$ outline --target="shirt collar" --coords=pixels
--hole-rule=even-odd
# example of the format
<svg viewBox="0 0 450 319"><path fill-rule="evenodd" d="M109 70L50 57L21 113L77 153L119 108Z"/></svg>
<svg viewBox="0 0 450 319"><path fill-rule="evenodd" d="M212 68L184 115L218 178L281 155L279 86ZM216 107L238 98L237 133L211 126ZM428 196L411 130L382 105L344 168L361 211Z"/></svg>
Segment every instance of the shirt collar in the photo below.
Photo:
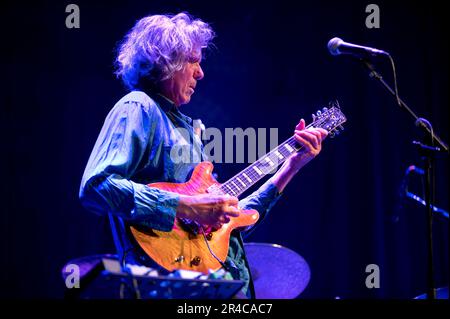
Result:
<svg viewBox="0 0 450 319"><path fill-rule="evenodd" d="M192 118L189 117L180 112L178 107L169 99L162 95L158 93L152 93L151 96L161 108L164 112L168 113L169 112L179 117L189 124L190 125L192 125Z"/></svg>
<svg viewBox="0 0 450 319"><path fill-rule="evenodd" d="M176 105L170 100L164 96L158 93L152 93L151 96L155 101L165 112L172 111L173 109L177 109Z"/></svg>

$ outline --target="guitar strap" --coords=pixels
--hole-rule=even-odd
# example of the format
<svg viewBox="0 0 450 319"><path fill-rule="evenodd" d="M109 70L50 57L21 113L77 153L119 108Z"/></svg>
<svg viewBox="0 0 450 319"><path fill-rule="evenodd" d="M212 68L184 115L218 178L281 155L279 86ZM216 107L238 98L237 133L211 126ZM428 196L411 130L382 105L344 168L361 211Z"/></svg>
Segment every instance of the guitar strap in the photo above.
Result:
<svg viewBox="0 0 450 319"><path fill-rule="evenodd" d="M239 234L238 239L240 243L240 244L244 250L243 258L246 266L249 272L249 285L248 289L250 290L251 295L250 299L256 299L256 295L254 286L253 281L252 275L250 270L250 266L247 259L243 240L241 234Z"/></svg>
<svg viewBox="0 0 450 319"><path fill-rule="evenodd" d="M120 263L123 269L125 266L125 251L124 244L122 241L120 234L120 230L125 228L124 227L123 222L120 218L115 218L115 217L112 213L108 213L108 216L110 224L112 234L117 253Z"/></svg>

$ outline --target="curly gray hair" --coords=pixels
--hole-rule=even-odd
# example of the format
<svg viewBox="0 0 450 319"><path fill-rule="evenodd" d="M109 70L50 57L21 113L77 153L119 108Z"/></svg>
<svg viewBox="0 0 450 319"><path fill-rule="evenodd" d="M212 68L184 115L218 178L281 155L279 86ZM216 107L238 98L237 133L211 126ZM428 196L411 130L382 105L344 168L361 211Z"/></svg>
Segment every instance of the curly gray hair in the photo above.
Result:
<svg viewBox="0 0 450 319"><path fill-rule="evenodd" d="M117 69L116 74L130 90L138 88L144 78L151 83L155 84L160 81L170 78L174 72L181 70L184 65L189 59L194 50L200 50L209 46L215 34L211 27L206 23L198 19L193 19L188 13L180 13L176 15L153 15L145 17L138 21L126 36L120 46L118 52L116 60Z"/></svg>

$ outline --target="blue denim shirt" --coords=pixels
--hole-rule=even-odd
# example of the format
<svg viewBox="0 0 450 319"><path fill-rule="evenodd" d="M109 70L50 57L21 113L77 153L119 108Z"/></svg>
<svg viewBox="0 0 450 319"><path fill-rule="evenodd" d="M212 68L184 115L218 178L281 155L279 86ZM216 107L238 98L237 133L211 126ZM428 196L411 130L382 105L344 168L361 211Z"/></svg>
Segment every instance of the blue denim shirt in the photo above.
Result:
<svg viewBox="0 0 450 319"><path fill-rule="evenodd" d="M107 116L89 159L82 180L79 195L83 206L90 211L103 215L109 215L119 221L118 231L122 248L126 253L127 261L151 266L155 266L134 240L127 229L130 223L146 226L161 231L170 231L173 227L179 198L178 194L146 186L150 183L163 181L179 183L188 181L192 171L198 162L207 160L200 139L194 134L191 119L183 114L169 101L160 95L151 93L152 97L141 91L132 91L118 101ZM234 278L245 281L242 291L247 297L254 297L249 286L251 279L249 268L245 256L241 234L233 231L230 238L229 252L225 264L234 266L230 272ZM268 181L256 191L238 202L241 208L255 209L261 214L258 223L246 231L247 234L261 222L278 199L280 195L274 185ZM191 157L189 161L173 161L171 157L171 148L182 145L190 147ZM189 132L189 136L180 132Z"/></svg>

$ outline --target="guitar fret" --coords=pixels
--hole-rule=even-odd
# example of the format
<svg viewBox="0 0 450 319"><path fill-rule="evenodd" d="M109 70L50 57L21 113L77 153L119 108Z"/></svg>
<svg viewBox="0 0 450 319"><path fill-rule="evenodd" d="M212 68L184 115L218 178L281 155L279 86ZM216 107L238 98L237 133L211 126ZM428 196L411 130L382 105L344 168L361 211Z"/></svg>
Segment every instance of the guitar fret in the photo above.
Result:
<svg viewBox="0 0 450 319"><path fill-rule="evenodd" d="M293 154L302 149L302 145L297 142L293 136L284 142L259 159L240 173L236 175L226 183L230 183L229 187L233 186L236 197L245 191L262 178L273 171L288 158ZM326 124L326 129L330 132L330 126L326 121L331 117L322 115L318 120L314 119L314 122L307 127L322 127ZM331 118L334 122L338 122L336 117L333 113ZM342 119L343 123L346 120L344 116L338 114ZM332 113L337 111L333 107L333 111L327 111L327 113ZM335 123L332 123L333 127L337 127Z"/></svg>
<svg viewBox="0 0 450 319"><path fill-rule="evenodd" d="M253 169L260 175L262 175L263 174L261 170L256 166L253 166Z"/></svg>
<svg viewBox="0 0 450 319"><path fill-rule="evenodd" d="M239 177L236 178L245 188L246 186Z"/></svg>
<svg viewBox="0 0 450 319"><path fill-rule="evenodd" d="M299 146L298 142L294 139L291 140L290 141L289 139L288 144L295 149L298 149L299 147Z"/></svg>
<svg viewBox="0 0 450 319"><path fill-rule="evenodd" d="M250 179L246 173L241 174L251 183L252 183L252 180Z"/></svg>
<svg viewBox="0 0 450 319"><path fill-rule="evenodd" d="M280 154L283 154L281 155L285 158L284 159L288 158L291 154L289 153L285 150L284 151L280 150Z"/></svg>
<svg viewBox="0 0 450 319"><path fill-rule="evenodd" d="M286 146L289 141L287 141L281 145L280 146L278 149L279 152L286 157L286 155L290 155L291 154L287 148L286 150L285 144Z"/></svg>
<svg viewBox="0 0 450 319"><path fill-rule="evenodd" d="M286 143L284 146L288 151L290 153L291 153L295 150L290 146L292 145L290 145Z"/></svg>
<svg viewBox="0 0 450 319"><path fill-rule="evenodd" d="M248 189L254 184L262 178L273 171L288 158L293 154L301 149L302 145L297 142L293 136L292 136L275 148L252 164L240 173L236 175L223 184L222 190L227 189L229 193L238 196ZM321 127L326 129L329 131L334 129L334 127L346 121L345 117L341 113L335 114L340 110L336 110L333 106L333 110L327 110L327 116L321 115L319 119L314 119L314 122L307 127ZM327 122L329 118L332 120L332 123ZM332 113L330 118L328 114Z"/></svg>
<svg viewBox="0 0 450 319"><path fill-rule="evenodd" d="M268 157L265 158L265 159L267 163L271 166L274 166L274 164L272 160Z"/></svg>
<svg viewBox="0 0 450 319"><path fill-rule="evenodd" d="M228 184L223 184L225 188L226 186L233 194L234 192L234 196L236 194L235 190L229 185Z"/></svg>
<svg viewBox="0 0 450 319"><path fill-rule="evenodd" d="M277 156L278 158L282 160L284 158L281 153L277 150L274 151L274 152Z"/></svg>
<svg viewBox="0 0 450 319"><path fill-rule="evenodd" d="M247 169L243 171L242 176L244 176L249 183L253 183L254 181L258 179L257 176L253 170Z"/></svg>

